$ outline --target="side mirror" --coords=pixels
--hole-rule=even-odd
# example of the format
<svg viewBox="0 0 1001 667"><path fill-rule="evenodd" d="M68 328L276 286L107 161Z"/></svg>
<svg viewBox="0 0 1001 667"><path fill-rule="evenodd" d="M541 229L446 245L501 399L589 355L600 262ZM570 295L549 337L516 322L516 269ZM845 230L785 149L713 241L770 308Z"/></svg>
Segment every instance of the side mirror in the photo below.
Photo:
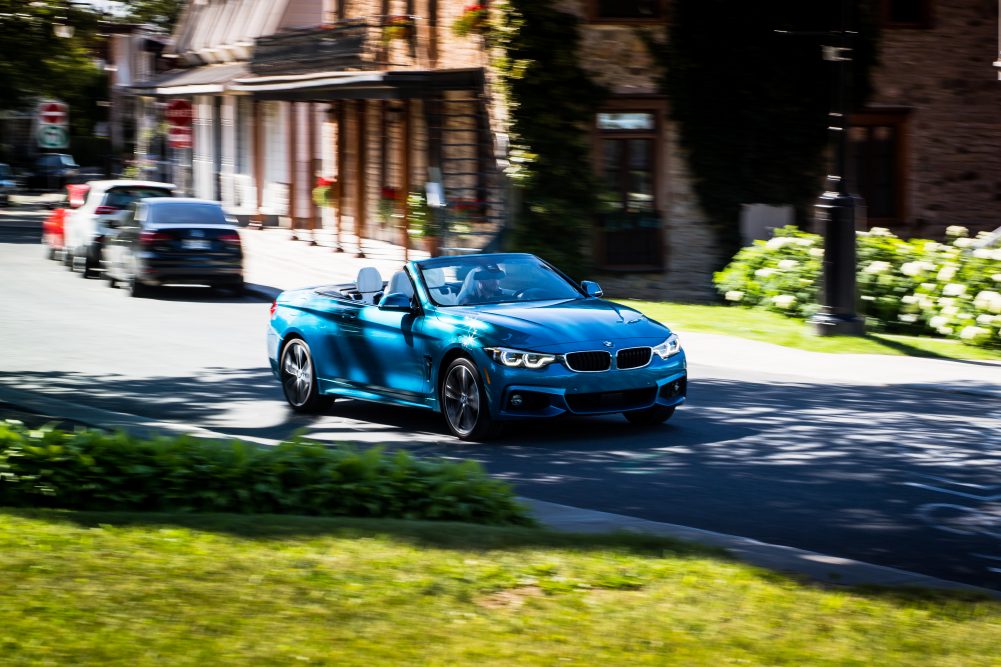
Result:
<svg viewBox="0 0 1001 667"><path fill-rule="evenodd" d="M598 283L586 280L581 282L581 286L588 297L599 297L603 296L603 292Z"/></svg>
<svg viewBox="0 0 1001 667"><path fill-rule="evenodd" d="M397 311L412 311L412 305L411 298L405 294L401 293L389 293L383 297L379 305L380 310Z"/></svg>

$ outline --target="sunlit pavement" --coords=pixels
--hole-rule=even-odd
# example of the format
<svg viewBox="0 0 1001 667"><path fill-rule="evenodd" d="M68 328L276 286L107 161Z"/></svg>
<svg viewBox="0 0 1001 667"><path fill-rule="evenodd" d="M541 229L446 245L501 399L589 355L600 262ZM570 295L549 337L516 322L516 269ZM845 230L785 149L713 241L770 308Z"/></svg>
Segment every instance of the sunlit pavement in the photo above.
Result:
<svg viewBox="0 0 1001 667"><path fill-rule="evenodd" d="M0 322L0 400L51 401L81 421L107 426L194 429L272 443L302 428L310 437L331 442L380 443L419 454L478 459L495 475L510 480L523 495L552 503L729 534L850 559L1001 589L1001 404L994 396L1000 378L997 364L880 357L818 355L729 338L682 333L692 364L691 399L666 426L636 430L618 416L515 425L496 444L468 445L451 439L437 414L342 400L326 415L310 418L289 412L265 359L264 334L270 297L266 292L238 298L195 288L166 290L149 299L132 299L100 280L87 280L42 257L38 213L0 217L0 276L6 289L7 316ZM243 231L257 236L245 247L262 268L270 263L253 243L273 243L269 252L288 258L282 274L261 269L261 284L274 290L290 286L311 267L307 255L316 255L324 272L333 254L343 276L356 273L356 259L287 239L287 230Z"/></svg>

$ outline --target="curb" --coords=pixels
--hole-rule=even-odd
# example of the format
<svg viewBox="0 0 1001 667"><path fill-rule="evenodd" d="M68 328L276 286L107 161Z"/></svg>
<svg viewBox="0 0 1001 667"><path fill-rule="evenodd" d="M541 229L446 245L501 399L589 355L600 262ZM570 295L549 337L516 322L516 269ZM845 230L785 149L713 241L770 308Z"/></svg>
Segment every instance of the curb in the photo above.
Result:
<svg viewBox="0 0 1001 667"><path fill-rule="evenodd" d="M545 528L562 532L593 533L633 532L669 537L723 549L737 560L774 571L801 576L821 584L849 587L858 586L909 587L970 592L1001 600L1001 592L893 568L758 541L753 539L673 524L656 522L634 517L568 506L519 496ZM0 383L0 401L29 411L55 415L91 426L124 431L140 437L184 434L196 437L217 440L238 439L274 447L279 441L249 436L233 436L187 424L150 419L125 413L84 406L27 390L20 390Z"/></svg>

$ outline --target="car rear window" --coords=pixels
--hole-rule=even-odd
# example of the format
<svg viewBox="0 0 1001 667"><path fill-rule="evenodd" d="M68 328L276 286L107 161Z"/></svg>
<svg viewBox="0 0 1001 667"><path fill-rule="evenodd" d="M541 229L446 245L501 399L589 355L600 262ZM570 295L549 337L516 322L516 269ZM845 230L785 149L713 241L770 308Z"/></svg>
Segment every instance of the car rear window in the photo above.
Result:
<svg viewBox="0 0 1001 667"><path fill-rule="evenodd" d="M148 207L149 214L148 219L151 224L228 224L221 206L208 203L182 203L164 203Z"/></svg>
<svg viewBox="0 0 1001 667"><path fill-rule="evenodd" d="M109 190L105 196L105 205L112 206L119 208L126 208L134 202L140 199L152 197L170 197L172 193L170 189L145 187L121 187Z"/></svg>

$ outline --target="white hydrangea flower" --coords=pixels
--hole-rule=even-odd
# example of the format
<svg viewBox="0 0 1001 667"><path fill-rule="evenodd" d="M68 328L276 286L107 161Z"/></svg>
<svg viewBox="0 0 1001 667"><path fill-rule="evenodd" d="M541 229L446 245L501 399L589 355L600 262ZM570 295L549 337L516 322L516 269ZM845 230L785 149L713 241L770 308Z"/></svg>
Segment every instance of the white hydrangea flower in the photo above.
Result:
<svg viewBox="0 0 1001 667"><path fill-rule="evenodd" d="M906 304L913 304L918 303L919 300L917 296L912 294L901 297L901 301Z"/></svg>
<svg viewBox="0 0 1001 667"><path fill-rule="evenodd" d="M796 297L793 295L781 294L773 297L772 298L773 303L779 307L785 309L792 307L796 301Z"/></svg>
<svg viewBox="0 0 1001 667"><path fill-rule="evenodd" d="M964 237L968 236L969 232L968 228L958 225L948 226L945 232L947 237Z"/></svg>
<svg viewBox="0 0 1001 667"><path fill-rule="evenodd" d="M815 242L813 238L805 237L800 237L796 239L796 243L801 246L812 246Z"/></svg>
<svg viewBox="0 0 1001 667"><path fill-rule="evenodd" d="M821 248L814 247L809 249L809 254L814 257L823 257L825 249Z"/></svg>
<svg viewBox="0 0 1001 667"><path fill-rule="evenodd" d="M974 300L974 306L981 310L986 310L994 314L1001 314L1001 294L989 290L985 290L978 293Z"/></svg>
<svg viewBox="0 0 1001 667"><path fill-rule="evenodd" d="M999 261L1001 261L1001 248L998 248L993 251L993 255L992 259Z"/></svg>
<svg viewBox="0 0 1001 667"><path fill-rule="evenodd" d="M875 301L876 297L869 295L862 295L860 300L867 301Z"/></svg>
<svg viewBox="0 0 1001 667"><path fill-rule="evenodd" d="M925 250L929 252L936 252L942 250L945 246L936 242L929 242L925 244Z"/></svg>
<svg viewBox="0 0 1001 667"><path fill-rule="evenodd" d="M937 329L938 333L943 336L948 336L952 334L954 330L953 327L944 326Z"/></svg>
<svg viewBox="0 0 1001 667"><path fill-rule="evenodd" d="M778 268L782 270L788 270L793 269L799 266L799 262L795 260L791 259L783 259L778 264Z"/></svg>
<svg viewBox="0 0 1001 667"><path fill-rule="evenodd" d="M873 261L864 269L864 273L871 274L879 274L884 273L892 267L888 262L882 261Z"/></svg>
<svg viewBox="0 0 1001 667"><path fill-rule="evenodd" d="M958 248L966 248L971 246L974 242L974 240L969 238L961 237L957 238L953 241L953 245Z"/></svg>
<svg viewBox="0 0 1001 667"><path fill-rule="evenodd" d="M783 247L791 242L795 242L793 238L787 237L773 237L766 242L766 247L770 249L779 249Z"/></svg>
<svg viewBox="0 0 1001 667"><path fill-rule="evenodd" d="M939 306L946 307L955 304L955 298L951 297L940 297L938 301Z"/></svg>
<svg viewBox="0 0 1001 667"><path fill-rule="evenodd" d="M775 273L777 269L767 267L766 268L762 268L755 271L755 276L762 277L767 277Z"/></svg>
<svg viewBox="0 0 1001 667"><path fill-rule="evenodd" d="M945 326L948 322L948 318L940 315L936 315L929 320L929 325L931 328L939 330Z"/></svg>
<svg viewBox="0 0 1001 667"><path fill-rule="evenodd" d="M997 317L990 314L985 313L978 316L976 320L978 324L984 325L988 325L992 324Z"/></svg>
<svg viewBox="0 0 1001 667"><path fill-rule="evenodd" d="M729 301L741 301L744 295L744 292L735 290L732 290L725 293L725 299Z"/></svg>
<svg viewBox="0 0 1001 667"><path fill-rule="evenodd" d="M992 280L995 282L1001 282L1001 272L992 275Z"/></svg>
<svg viewBox="0 0 1001 667"><path fill-rule="evenodd" d="M955 275L957 270L956 266L948 265L938 271L937 278L940 282L944 282L951 281Z"/></svg>
<svg viewBox="0 0 1001 667"><path fill-rule="evenodd" d="M909 323L913 323L917 321L917 315L908 313L898 313L898 319L903 322Z"/></svg>
<svg viewBox="0 0 1001 667"><path fill-rule="evenodd" d="M920 287L926 291L933 291L936 287L937 286L933 283L922 283Z"/></svg>
<svg viewBox="0 0 1001 667"><path fill-rule="evenodd" d="M977 337L990 333L990 330L985 328L974 326L966 326L960 333L960 338L967 340L971 340Z"/></svg>
<svg viewBox="0 0 1001 667"><path fill-rule="evenodd" d="M943 294L950 297L956 297L961 296L965 293L967 288L966 285L959 283L948 283L943 289Z"/></svg>
<svg viewBox="0 0 1001 667"><path fill-rule="evenodd" d="M874 227L869 230L868 234L871 236L880 237L884 237L893 236L889 229L880 227Z"/></svg>
<svg viewBox="0 0 1001 667"><path fill-rule="evenodd" d="M900 272L908 276L916 276L922 270L919 262L915 261L903 263L900 268Z"/></svg>
<svg viewBox="0 0 1001 667"><path fill-rule="evenodd" d="M959 307L954 305L950 305L942 309L942 314L949 317L954 316L959 313Z"/></svg>
<svg viewBox="0 0 1001 667"><path fill-rule="evenodd" d="M993 256L993 251L987 248L978 248L973 251L972 255L976 258L981 259L989 259Z"/></svg>

